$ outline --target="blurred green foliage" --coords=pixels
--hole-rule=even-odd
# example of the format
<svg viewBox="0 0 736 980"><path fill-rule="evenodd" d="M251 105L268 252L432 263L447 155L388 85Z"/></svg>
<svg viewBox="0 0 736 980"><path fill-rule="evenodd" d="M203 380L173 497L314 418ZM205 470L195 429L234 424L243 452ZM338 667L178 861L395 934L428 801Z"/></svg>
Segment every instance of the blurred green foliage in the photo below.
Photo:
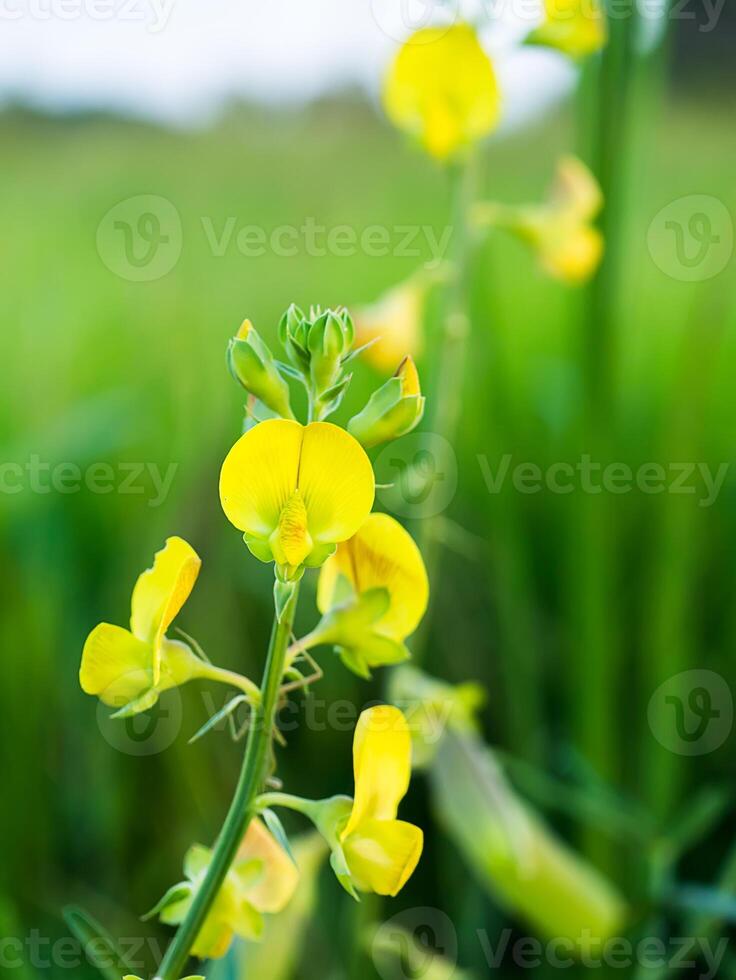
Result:
<svg viewBox="0 0 736 980"><path fill-rule="evenodd" d="M430 226L438 236L449 220L448 190L441 171L404 145L365 104L326 102L296 113L235 109L210 130L177 132L108 119L44 119L13 112L0 119L3 153L0 318L0 460L34 465L148 464L176 470L170 492L158 507L150 477L136 480L143 493L46 492L48 473L0 499L2 685L4 854L0 874L4 936L64 938L60 909L68 901L87 907L115 936L165 937L136 919L175 878L183 853L193 841L211 842L230 798L241 750L221 731L189 747L187 741L228 693L193 685L183 691L180 721L176 691L163 698L152 740L130 730L122 752L115 727L77 685L82 640L97 621L126 622L131 585L169 533L182 534L203 556L203 572L180 623L217 662L257 677L270 623L271 572L251 558L219 509L218 467L240 430L243 398L225 368L225 348L245 315L269 341L288 303L354 306L372 300L431 256L421 232L411 244L420 255L306 254L245 256L236 248L237 229L304 224L386 227L397 244L404 226ZM658 683L688 667L709 668L733 683L736 500L732 472L712 507L699 507L700 495L518 493L509 479L499 494L488 493L481 456L495 474L505 453L540 466L580 460L585 425L579 337L583 295L547 280L522 246L499 237L477 249L473 344L456 449L460 482L445 523L448 540L430 633L429 670L453 682L480 679L491 692L484 719L489 739L561 778L590 783L573 720L581 697L570 640L586 611L586 580L576 559L583 510L613 526L616 549L610 569L610 609L623 656L615 677L617 762L611 792L638 802L662 829L694 790L732 779L729 745L694 759L671 753L652 737L646 707ZM687 283L665 276L648 255L647 226L665 204L691 193L715 195L735 214L730 108L712 101L677 101L653 121L631 186L624 282L616 298L615 389L605 463L731 462L736 414L733 386L736 349L733 267L707 283ZM381 678L366 686L333 661L313 702L285 718L289 752L280 751L281 774L290 790L315 796L348 790L354 709L381 695ZM456 854L430 821L423 782L418 778L403 813L428 829L425 858L407 890L385 910L434 905L451 914L459 934L461 963L483 975L486 968L474 929L499 930L502 916L469 882ZM182 222L182 255L172 272L153 282L129 282L107 269L96 249L97 225L114 204L139 194L162 195L175 205ZM482 188L493 200L526 201L540 198L558 157L575 143L571 119L561 113L491 143L483 155ZM325 877L303 976L342 976L358 970L348 928L359 913ZM685 862L696 882L714 881L731 842L723 819ZM641 845L617 839L615 875L626 891L646 902ZM378 379L360 364L342 412L356 412ZM16 976L70 976L68 968L43 968L25 955ZM551 805L552 820L573 841L581 834L579 820ZM208 240L231 220L236 231L220 256ZM303 628L315 622L311 587L298 612Z"/></svg>

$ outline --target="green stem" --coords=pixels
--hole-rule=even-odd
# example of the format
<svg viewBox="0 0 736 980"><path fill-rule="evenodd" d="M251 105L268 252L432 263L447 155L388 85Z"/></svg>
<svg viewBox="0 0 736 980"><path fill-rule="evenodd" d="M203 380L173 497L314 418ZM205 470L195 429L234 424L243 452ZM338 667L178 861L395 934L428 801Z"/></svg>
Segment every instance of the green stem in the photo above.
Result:
<svg viewBox="0 0 736 980"><path fill-rule="evenodd" d="M451 445L454 441L462 405L462 389L470 324L468 312L470 268L470 234L468 214L473 198L475 175L474 161L470 160L450 171L452 183L454 251L453 262L455 273L448 291L448 304L437 349L434 373L428 399L431 411L426 432ZM421 522L417 541L424 558L432 591L437 589L439 566L439 549L436 528L437 518L428 517ZM430 606L414 647L414 660L418 664L424 652L431 619Z"/></svg>
<svg viewBox="0 0 736 980"><path fill-rule="evenodd" d="M206 875L185 918L166 952L157 976L157 980L178 980L190 955L190 951L236 855L241 842L255 811L256 798L266 779L272 742L272 736L288 644L291 633L298 594L298 583L280 621L274 619L260 693L260 702L254 711L237 788L213 852L213 856Z"/></svg>
<svg viewBox="0 0 736 980"><path fill-rule="evenodd" d="M277 806L286 808L298 812L311 819L314 812L315 802L320 802L305 799L282 792L268 792L257 797L256 804L259 811L268 808Z"/></svg>
<svg viewBox="0 0 736 980"><path fill-rule="evenodd" d="M232 671L212 665L205 665L201 673L201 677L213 680L236 687L245 694L252 705L256 705L260 699L260 690L258 686L248 678L241 675L236 672Z"/></svg>

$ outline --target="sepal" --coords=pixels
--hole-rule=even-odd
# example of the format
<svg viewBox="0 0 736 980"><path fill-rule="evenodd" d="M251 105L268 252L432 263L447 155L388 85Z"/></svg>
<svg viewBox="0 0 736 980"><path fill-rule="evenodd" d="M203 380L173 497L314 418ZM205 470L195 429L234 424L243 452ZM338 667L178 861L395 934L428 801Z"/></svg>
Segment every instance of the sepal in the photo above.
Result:
<svg viewBox="0 0 736 980"><path fill-rule="evenodd" d="M270 350L249 320L245 320L236 336L230 340L227 354L228 366L234 378L251 394L277 415L286 418L293 419L294 415L290 405L290 398L288 385L279 370Z"/></svg>

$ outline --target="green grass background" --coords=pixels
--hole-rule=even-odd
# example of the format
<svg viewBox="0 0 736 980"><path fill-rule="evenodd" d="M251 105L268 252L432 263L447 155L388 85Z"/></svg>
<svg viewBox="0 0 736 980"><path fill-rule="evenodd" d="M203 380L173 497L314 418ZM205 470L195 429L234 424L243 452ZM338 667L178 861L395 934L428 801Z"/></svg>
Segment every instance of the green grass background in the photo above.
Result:
<svg viewBox="0 0 736 980"><path fill-rule="evenodd" d="M208 717L200 686L184 690L180 734L165 752L135 757L111 746L93 700L79 691L77 673L84 636L100 619L125 624L133 581L170 533L186 536L204 558L200 582L178 621L218 663L258 676L270 621L270 572L251 558L221 512L216 489L220 462L239 432L243 398L225 369L225 344L246 314L268 339L289 302L357 305L371 300L429 257L312 256L244 258L233 244L221 258L212 254L201 222L204 215L218 228L232 215L243 225L300 225L309 215L325 226L431 225L439 231L449 220L449 195L442 172L409 147L365 104L335 100L295 113L236 108L206 131L178 132L103 118L46 119L14 111L0 118L3 286L0 290L0 448L3 460L24 463L35 453L47 463L142 462L178 468L165 504L150 508L149 495L25 492L0 497L3 792L0 909L3 936L66 936L59 908L71 900L89 907L116 935L164 937L164 931L136 920L180 874L181 859L190 842L213 840L230 797L242 749L217 732L190 747L186 740ZM461 550L444 552L427 666L448 681L479 678L490 690L483 722L490 740L564 779L590 755L581 731L580 659L605 656L576 644L581 618L600 611L588 606L587 573L578 560L583 512L612 530L605 622L616 648L613 753L603 775L614 790L648 810L664 831L696 793L712 787L731 791L733 738L716 752L690 760L664 750L648 730L646 704L659 681L688 667L712 668L733 685L736 496L731 472L714 507L698 508L698 497L632 494L605 498L487 492L477 457L485 453L494 471L503 453L544 466L586 452L580 334L583 294L547 280L522 245L495 237L477 250L471 353L456 447L460 483L447 516L463 530ZM607 462L731 462L734 442L736 344L733 265L709 283L687 284L668 277L652 262L645 240L649 223L662 206L686 194L714 194L735 214L732 108L716 97L673 94L647 127L629 191L624 274L619 293ZM177 206L183 226L182 257L172 272L156 282L130 283L109 272L96 251L96 226L114 203L137 194L161 194ZM403 811L428 829L426 857L412 883L387 910L423 905L445 908L459 926L463 964L483 967L474 927L499 928L505 918L467 879L458 857L431 823L420 777ZM573 119L565 110L485 147L480 178L486 195L508 202L540 199L559 155L575 147ZM306 796L350 791L350 726L309 732L302 724L278 756L287 787ZM326 875L303 976L373 975L369 962L356 964L347 929L356 912ZM705 883L716 879L732 838L727 809L683 863L682 875ZM382 690L355 679L325 653L328 670L316 696L363 705ZM644 895L642 854L615 840L608 867L630 895ZM357 410L378 379L365 364L358 368L345 410ZM582 821L550 811L550 818L571 841L587 840ZM69 970L28 965L16 976L69 976ZM315 620L311 586L298 613L303 629ZM210 689L217 707L225 693Z"/></svg>

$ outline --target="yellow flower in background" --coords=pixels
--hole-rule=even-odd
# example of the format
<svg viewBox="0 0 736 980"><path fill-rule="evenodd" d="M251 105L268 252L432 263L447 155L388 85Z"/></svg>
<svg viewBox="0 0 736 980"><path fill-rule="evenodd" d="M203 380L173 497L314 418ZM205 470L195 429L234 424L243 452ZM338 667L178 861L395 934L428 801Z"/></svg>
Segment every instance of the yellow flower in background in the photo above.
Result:
<svg viewBox="0 0 736 980"><path fill-rule="evenodd" d="M396 126L419 140L430 155L440 160L447 160L454 157L491 131L499 121L500 97L493 66L484 51L473 28L461 22L451 27L430 27L417 31L403 44L389 70L384 83L383 102L387 115Z"/></svg>
<svg viewBox="0 0 736 980"><path fill-rule="evenodd" d="M356 345L361 346L373 341L362 356L381 372L393 371L396 365L407 355L417 358L421 355L423 348L422 324L427 290L427 285L417 277L412 277L383 294L375 303L358 310L355 314Z"/></svg>
<svg viewBox="0 0 736 980"><path fill-rule="evenodd" d="M399 804L408 790L411 772L411 741L407 723L401 711L391 706L384 705L370 708L361 713L356 728L353 747L355 794L349 820L338 836L352 885L358 890L393 896L399 892L414 871L423 849L423 834L420 828L396 818Z"/></svg>
<svg viewBox="0 0 736 980"><path fill-rule="evenodd" d="M196 678L215 680L242 688L247 695L253 696L258 690L248 679L202 660L185 643L169 639L165 634L191 593L201 566L201 560L192 547L180 537L171 537L155 556L153 566L139 576L132 595L130 630L104 622L94 628L85 641L79 675L81 687L85 693L98 696L103 703L117 708L116 717L124 717L146 710L156 703L161 692Z"/></svg>
<svg viewBox="0 0 736 980"><path fill-rule="evenodd" d="M250 550L259 560L276 562L280 576L288 580L299 576L303 567L317 567L334 552L336 544L352 536L367 517L373 504L375 483L370 461L360 444L344 430L328 422L313 422L306 426L292 420L267 420L250 429L232 448L223 465L220 480L221 503L227 518L241 531Z"/></svg>
<svg viewBox="0 0 736 980"><path fill-rule="evenodd" d="M526 43L551 47L559 50L573 58L582 58L596 52L606 45L608 35L605 14L600 0L544 0L544 22L528 36Z"/></svg>
<svg viewBox="0 0 736 980"><path fill-rule="evenodd" d="M192 947L192 955L202 958L220 958L226 954L235 935L251 940L259 940L264 928L264 913L275 914L287 905L298 884L299 872L290 857L258 819L252 819L236 857ZM184 868L186 881L172 887L146 918L157 915L164 924L177 925L183 921L208 869L212 856L211 849L195 844L185 855Z"/></svg>
<svg viewBox="0 0 736 980"><path fill-rule="evenodd" d="M602 258L604 247L603 236L593 223L603 204L601 190L594 176L581 160L571 156L560 159L553 188L546 204L517 207L491 203L482 203L475 206L473 216L476 224L503 228L529 244L537 251L542 266L549 275L569 284L579 284L588 280L595 272Z"/></svg>

